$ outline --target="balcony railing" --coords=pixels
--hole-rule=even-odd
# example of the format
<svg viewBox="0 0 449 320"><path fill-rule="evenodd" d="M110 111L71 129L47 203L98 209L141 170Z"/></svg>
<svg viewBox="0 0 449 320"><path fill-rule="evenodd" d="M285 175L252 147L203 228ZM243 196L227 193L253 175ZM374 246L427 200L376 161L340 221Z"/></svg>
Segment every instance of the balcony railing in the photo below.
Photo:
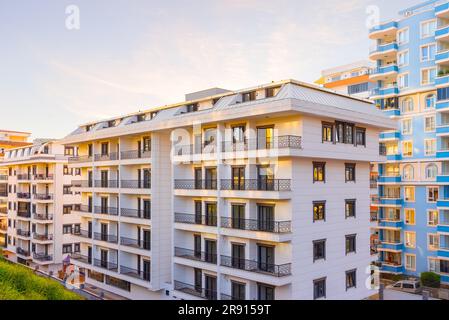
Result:
<svg viewBox="0 0 449 320"><path fill-rule="evenodd" d="M31 256L30 251L28 250L26 250L20 247L17 247L16 249L16 253L23 256L27 257Z"/></svg>
<svg viewBox="0 0 449 320"><path fill-rule="evenodd" d="M76 211L86 213L93 213L93 206L84 205L76 204L74 207L74 211Z"/></svg>
<svg viewBox="0 0 449 320"><path fill-rule="evenodd" d="M19 211L17 214L18 217L25 218L31 218L31 213L29 212L23 212Z"/></svg>
<svg viewBox="0 0 449 320"><path fill-rule="evenodd" d="M151 241L146 241L129 238L125 237L121 237L120 239L120 243L121 245L131 247L138 248L146 250L151 250Z"/></svg>
<svg viewBox="0 0 449 320"><path fill-rule="evenodd" d="M39 261L44 262L48 262L53 260L53 257L54 256L43 253L33 253L33 259Z"/></svg>
<svg viewBox="0 0 449 320"><path fill-rule="evenodd" d="M201 225L217 227L217 216L215 215L195 215L191 214L175 213L175 222L178 223L190 224Z"/></svg>
<svg viewBox="0 0 449 320"><path fill-rule="evenodd" d="M125 275L136 278L146 281L150 282L151 280L151 273L149 272L143 272L142 270L138 270L131 268L123 266L120 266L120 274Z"/></svg>
<svg viewBox="0 0 449 320"><path fill-rule="evenodd" d="M95 187L98 188L118 188L119 186L119 181L117 180L96 180L95 183Z"/></svg>
<svg viewBox="0 0 449 320"><path fill-rule="evenodd" d="M145 210L131 209L121 208L121 216L126 217L134 218L147 219L151 219L151 211L149 210Z"/></svg>
<svg viewBox="0 0 449 320"><path fill-rule="evenodd" d="M373 189L377 188L378 186L378 178L370 178L370 188Z"/></svg>
<svg viewBox="0 0 449 320"><path fill-rule="evenodd" d="M386 145L382 144L380 144L379 147L379 155L382 156L387 156L387 149Z"/></svg>
<svg viewBox="0 0 449 320"><path fill-rule="evenodd" d="M252 219L244 219L225 217L221 217L221 227L224 228L253 231L258 231L274 233L291 233L291 221L268 221Z"/></svg>
<svg viewBox="0 0 449 320"><path fill-rule="evenodd" d="M87 230L84 230L80 229L78 230L74 230L72 233L73 235L89 239L92 239L92 232L91 232Z"/></svg>
<svg viewBox="0 0 449 320"><path fill-rule="evenodd" d="M34 233L33 235L33 239L34 239L38 241L49 241L53 240L53 235L49 234L40 234Z"/></svg>
<svg viewBox="0 0 449 320"><path fill-rule="evenodd" d="M130 151L125 151L121 152L121 158L122 160L141 159L147 159L151 158L151 151L132 150Z"/></svg>
<svg viewBox="0 0 449 320"><path fill-rule="evenodd" d="M215 179L203 180L187 179L183 179L181 180L175 180L175 189L180 190L217 190L217 180Z"/></svg>
<svg viewBox="0 0 449 320"><path fill-rule="evenodd" d="M31 234L30 231L20 230L22 229L17 229L17 235L19 236L26 237L30 237Z"/></svg>
<svg viewBox="0 0 449 320"><path fill-rule="evenodd" d="M0 192L0 197L8 197L8 192L7 191L4 191Z"/></svg>
<svg viewBox="0 0 449 320"><path fill-rule="evenodd" d="M226 179L221 179L221 190L234 190L239 191L243 190L256 191L291 191L291 179L244 179L240 180Z"/></svg>
<svg viewBox="0 0 449 320"><path fill-rule="evenodd" d="M73 180L72 183L72 187L77 188L92 188L93 186L93 181L89 180Z"/></svg>
<svg viewBox="0 0 449 320"><path fill-rule="evenodd" d="M217 292L213 290L207 289L200 286L197 286L188 284L178 281L174 280L174 290L180 291L187 294L195 296L201 298L211 300L217 300Z"/></svg>
<svg viewBox="0 0 449 320"><path fill-rule="evenodd" d="M0 207L0 214L7 214L8 212L8 211L7 207Z"/></svg>
<svg viewBox="0 0 449 320"><path fill-rule="evenodd" d="M233 295L223 294L223 293L219 296L221 296L221 300L233 301L246 300L243 298L237 297L231 296Z"/></svg>
<svg viewBox="0 0 449 320"><path fill-rule="evenodd" d="M95 214L101 214L114 216L118 216L118 209L113 207L95 206L94 211Z"/></svg>
<svg viewBox="0 0 449 320"><path fill-rule="evenodd" d="M54 178L53 174L38 174L34 175L34 180L38 180L47 181L53 180Z"/></svg>
<svg viewBox="0 0 449 320"><path fill-rule="evenodd" d="M226 152L247 151L258 150L285 149L302 149L302 136L285 135L287 136L280 136L276 137L271 140L263 141L256 139L245 139L239 142L229 141L222 142L222 151Z"/></svg>
<svg viewBox="0 0 449 320"><path fill-rule="evenodd" d="M6 224L1 224L0 226L0 230L3 231L7 231L8 227Z"/></svg>
<svg viewBox="0 0 449 320"><path fill-rule="evenodd" d="M118 237L115 235L110 235L108 234L95 232L94 235L94 240L105 241L105 242L114 243L118 243Z"/></svg>
<svg viewBox="0 0 449 320"><path fill-rule="evenodd" d="M221 266L242 270L259 273L265 273L273 275L277 277L282 277L291 275L291 263L280 265L271 264L257 261L243 259L230 257L226 256L221 256Z"/></svg>
<svg viewBox="0 0 449 320"><path fill-rule="evenodd" d="M138 189L151 189L151 181L139 180L121 180L121 188Z"/></svg>
<svg viewBox="0 0 449 320"><path fill-rule="evenodd" d="M31 176L32 178L31 174L18 174L17 176L17 180L22 181L27 180L31 180Z"/></svg>
<svg viewBox="0 0 449 320"><path fill-rule="evenodd" d="M85 155L87 156L79 156L69 157L68 161L71 163L91 162L93 161L92 156Z"/></svg>
<svg viewBox="0 0 449 320"><path fill-rule="evenodd" d="M96 162L97 161L113 161L118 160L118 153L114 152L113 153L103 154L96 154L94 158Z"/></svg>
<svg viewBox="0 0 449 320"><path fill-rule="evenodd" d="M43 221L49 220L53 220L53 215L51 214L34 214L33 217L33 219Z"/></svg>
<svg viewBox="0 0 449 320"><path fill-rule="evenodd" d="M118 271L118 267L117 263L106 261L107 260L94 259L94 266L109 270L114 271Z"/></svg>
<svg viewBox="0 0 449 320"><path fill-rule="evenodd" d="M22 199L31 199L31 194L29 193L24 193L20 192L22 193L17 193L17 198Z"/></svg>
<svg viewBox="0 0 449 320"><path fill-rule="evenodd" d="M175 256L181 258L197 261L200 261L213 264L217 264L217 254L215 253L204 252L191 250L189 249L177 248L176 246L175 251Z"/></svg>
<svg viewBox="0 0 449 320"><path fill-rule="evenodd" d="M35 200L45 200L43 201L53 200L53 194L34 194L33 196Z"/></svg>
<svg viewBox="0 0 449 320"><path fill-rule="evenodd" d="M71 259L82 262L83 263L87 264L91 264L92 262L92 258L89 256L83 255L78 253L75 253L71 254Z"/></svg>

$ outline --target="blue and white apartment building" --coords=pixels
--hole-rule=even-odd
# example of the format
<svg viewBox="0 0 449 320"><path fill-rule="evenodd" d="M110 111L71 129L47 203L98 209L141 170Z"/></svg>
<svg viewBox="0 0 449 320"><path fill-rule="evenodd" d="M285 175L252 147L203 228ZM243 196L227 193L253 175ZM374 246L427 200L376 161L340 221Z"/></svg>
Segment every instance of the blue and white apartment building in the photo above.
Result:
<svg viewBox="0 0 449 320"><path fill-rule="evenodd" d="M379 239L379 260L382 272L418 276L421 272L430 271L441 274L443 283L449 283L449 1L437 1L433 0L401 11L399 19L380 24L369 31L369 36L375 43L375 48L370 51L370 59L376 61L376 66L369 76L377 85L370 96L384 113L397 120L397 130L382 133L380 137L384 150L387 154L387 162L379 164L379 221L378 225Z"/></svg>

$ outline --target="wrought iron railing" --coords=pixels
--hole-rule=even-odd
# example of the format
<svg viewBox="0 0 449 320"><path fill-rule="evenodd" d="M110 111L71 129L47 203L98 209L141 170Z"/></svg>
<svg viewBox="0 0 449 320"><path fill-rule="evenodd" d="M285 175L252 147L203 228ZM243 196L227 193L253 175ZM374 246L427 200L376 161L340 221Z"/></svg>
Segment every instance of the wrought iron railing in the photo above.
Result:
<svg viewBox="0 0 449 320"><path fill-rule="evenodd" d="M97 206L95 206L94 209L94 213L97 214L101 214L114 216L118 216L118 209L113 207Z"/></svg>
<svg viewBox="0 0 449 320"><path fill-rule="evenodd" d="M121 211L121 216L126 217L134 218L147 219L151 219L151 211L149 210L139 209L141 210L135 209L133 209L121 208L120 213Z"/></svg>
<svg viewBox="0 0 449 320"><path fill-rule="evenodd" d="M215 253L204 252L181 248L176 247L175 250L175 256L181 258L183 258L191 260L200 261L213 264L217 264L217 254Z"/></svg>
<svg viewBox="0 0 449 320"><path fill-rule="evenodd" d="M257 261L230 257L221 255L221 266L242 270L259 273L270 274L277 277L282 277L291 275L291 263L279 265Z"/></svg>
<svg viewBox="0 0 449 320"><path fill-rule="evenodd" d="M151 158L151 151L132 150L130 151L122 151L121 154L121 158L122 160L139 159L147 159Z"/></svg>
<svg viewBox="0 0 449 320"><path fill-rule="evenodd" d="M46 201L54 199L53 198L53 194L34 194L33 197L36 200L42 200Z"/></svg>
<svg viewBox="0 0 449 320"><path fill-rule="evenodd" d="M212 226L216 227L217 225L217 216L215 215L195 215L191 214L175 213L175 222L180 223L201 225Z"/></svg>
<svg viewBox="0 0 449 320"><path fill-rule="evenodd" d="M229 179L222 179L220 185L222 190L231 190L240 191L244 190L255 191L291 191L291 179L272 179L265 178L261 179L243 179L239 180Z"/></svg>
<svg viewBox="0 0 449 320"><path fill-rule="evenodd" d="M53 220L53 214L34 214L33 217L33 219L42 221L49 220Z"/></svg>
<svg viewBox="0 0 449 320"><path fill-rule="evenodd" d="M221 227L224 228L237 229L241 230L258 231L274 233L291 233L291 221L278 221L249 219L245 219L226 217L221 217Z"/></svg>
<svg viewBox="0 0 449 320"><path fill-rule="evenodd" d="M121 180L121 188L138 189L151 189L151 182L149 179L148 181L144 180Z"/></svg>
<svg viewBox="0 0 449 320"><path fill-rule="evenodd" d="M113 161L118 160L118 153L114 152L113 153L103 154L96 154L94 158L96 162L97 161Z"/></svg>
<svg viewBox="0 0 449 320"><path fill-rule="evenodd" d="M42 253L33 253L33 259L38 261L45 262L51 261L53 260L53 256L48 254Z"/></svg>
<svg viewBox="0 0 449 320"><path fill-rule="evenodd" d="M40 241L48 241L53 240L53 235L51 234L40 234L34 233L33 235L33 239Z"/></svg>
<svg viewBox="0 0 449 320"><path fill-rule="evenodd" d="M29 237L31 236L31 232L29 231L18 229L17 230L17 235L20 236L25 237Z"/></svg>
<svg viewBox="0 0 449 320"><path fill-rule="evenodd" d="M211 300L217 300L217 292L214 290L200 287L202 286L197 286L188 284L178 281L174 280L174 288L175 290L201 298Z"/></svg>
<svg viewBox="0 0 449 320"><path fill-rule="evenodd" d="M105 260L97 259L93 259L94 261L94 266L98 267L112 271L118 271L118 267L117 263L111 262Z"/></svg>
<svg viewBox="0 0 449 320"><path fill-rule="evenodd" d="M120 240L120 244L124 246L126 246L143 249L146 250L151 250L151 241L147 241L130 238L125 237L121 237Z"/></svg>
<svg viewBox="0 0 449 320"><path fill-rule="evenodd" d="M115 235L110 235L105 233L101 233L95 232L94 235L94 240L102 241L112 243L118 243L118 237Z"/></svg>
<svg viewBox="0 0 449 320"><path fill-rule="evenodd" d="M95 183L95 187L98 188L118 188L119 186L119 181L117 180L96 180Z"/></svg>
<svg viewBox="0 0 449 320"><path fill-rule="evenodd" d="M217 180L215 179L198 180L192 179L176 179L174 187L178 190L217 190Z"/></svg>
<svg viewBox="0 0 449 320"><path fill-rule="evenodd" d="M145 272L141 270L138 270L124 266L121 265L120 268L120 274L136 278L146 281L150 282L151 280L151 272Z"/></svg>
<svg viewBox="0 0 449 320"><path fill-rule="evenodd" d="M83 255L79 253L75 253L71 254L71 259L82 262L83 263L87 264L91 264L92 262L92 257L85 255Z"/></svg>
<svg viewBox="0 0 449 320"><path fill-rule="evenodd" d="M92 156L86 155L84 156L79 156L69 157L68 161L71 163L89 162L92 162L93 158Z"/></svg>

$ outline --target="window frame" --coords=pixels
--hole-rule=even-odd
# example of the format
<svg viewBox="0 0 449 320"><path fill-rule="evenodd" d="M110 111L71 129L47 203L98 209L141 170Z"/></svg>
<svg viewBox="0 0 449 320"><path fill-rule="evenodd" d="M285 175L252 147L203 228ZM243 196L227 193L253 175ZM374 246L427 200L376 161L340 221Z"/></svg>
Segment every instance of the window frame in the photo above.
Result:
<svg viewBox="0 0 449 320"><path fill-rule="evenodd" d="M314 162L316 161L312 162L313 166L313 173L312 171L313 179L313 183L318 183L323 182L321 183L326 183L326 162ZM316 179L315 174L315 169L319 169L321 166L322 172L322 180L320 180ZM317 176L318 178L318 173Z"/></svg>
<svg viewBox="0 0 449 320"><path fill-rule="evenodd" d="M319 239L321 240L316 240L312 241L312 253L313 263L315 263L317 261L326 261L327 256L327 252L326 247L327 239ZM323 245L323 256L317 258L316 255L316 250L315 252L316 245Z"/></svg>
<svg viewBox="0 0 449 320"><path fill-rule="evenodd" d="M312 211L313 217L313 223L321 221L326 222L326 201L313 201L313 207ZM323 210L322 216L323 214L323 219L316 219L315 214L315 207L318 206L322 206Z"/></svg>

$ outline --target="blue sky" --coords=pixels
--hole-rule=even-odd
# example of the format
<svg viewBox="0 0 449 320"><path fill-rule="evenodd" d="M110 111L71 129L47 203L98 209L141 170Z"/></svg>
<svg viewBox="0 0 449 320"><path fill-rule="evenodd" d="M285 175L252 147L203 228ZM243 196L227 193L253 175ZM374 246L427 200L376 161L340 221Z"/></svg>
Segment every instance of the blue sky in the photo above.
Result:
<svg viewBox="0 0 449 320"><path fill-rule="evenodd" d="M399 10L421 2L410 0L276 0L163 0L70 0L2 0L0 4L0 107L2 111L0 128L32 132L35 138L61 138L73 131L81 123L181 101L186 93L216 86L231 89L243 88L262 83L290 78L311 82L318 78L321 70L357 60L366 59L369 48L366 8L371 5L379 6L381 21L394 18ZM66 6L76 4L80 11L80 30L66 29Z"/></svg>

